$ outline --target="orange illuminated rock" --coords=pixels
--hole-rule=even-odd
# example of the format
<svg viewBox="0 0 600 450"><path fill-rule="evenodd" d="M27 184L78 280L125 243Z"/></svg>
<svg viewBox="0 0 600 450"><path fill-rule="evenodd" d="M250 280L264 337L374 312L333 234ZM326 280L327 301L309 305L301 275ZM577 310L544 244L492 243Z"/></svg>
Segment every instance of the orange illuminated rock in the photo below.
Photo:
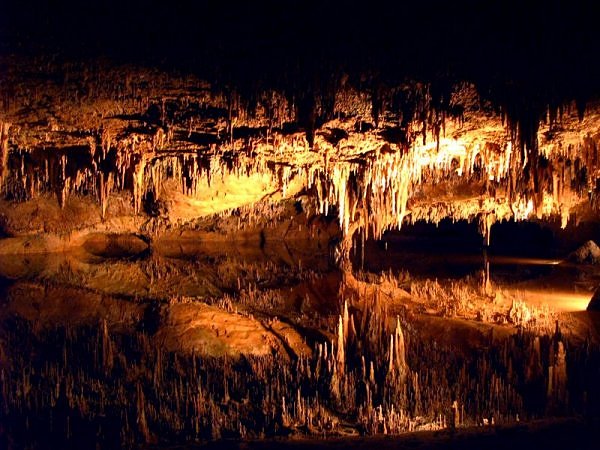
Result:
<svg viewBox="0 0 600 450"><path fill-rule="evenodd" d="M41 73L34 59L3 57L9 70L2 88L11 93L11 101L1 109L0 182L4 199L0 204L9 232L15 234L10 208L17 203L37 202L45 195L54 195L63 210L83 197L96 205L92 228L121 214L136 218L126 231L161 233L215 213L228 214L266 200L276 202L305 191L316 203L310 214L336 215L349 249L354 233L379 238L388 229L399 229L405 221L478 220L487 240L494 221L559 218L564 228L573 214L595 210L600 159L596 156L600 137L600 105L589 101L583 119L573 103L547 108L545 116L535 120L534 135L526 134L517 122L481 96L474 85L457 82L444 106L435 101L427 84L407 81L394 88L403 93L401 106L373 109L373 98L350 82L333 88L333 116L313 123L308 134L291 98L276 90L263 93L251 102L236 91L225 92L192 75L180 76L148 68L108 65L102 62L71 66L71 78L61 84L49 75L61 67L48 65ZM85 84L89 96L76 96L77 80ZM120 195L128 198L128 205L112 202ZM39 74L38 78L21 76L29 70Z"/></svg>

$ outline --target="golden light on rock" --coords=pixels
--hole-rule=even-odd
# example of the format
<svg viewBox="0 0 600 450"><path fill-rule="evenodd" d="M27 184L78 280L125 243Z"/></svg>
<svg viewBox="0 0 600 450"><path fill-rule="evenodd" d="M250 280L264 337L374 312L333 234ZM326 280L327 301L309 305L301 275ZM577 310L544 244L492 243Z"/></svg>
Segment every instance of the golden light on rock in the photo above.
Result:
<svg viewBox="0 0 600 450"><path fill-rule="evenodd" d="M76 423L125 446L160 442L163 434L176 442L209 441L231 436L241 440L292 435L306 437L371 435L498 425L509 426L535 418L588 413L599 394L592 378L600 353L595 314L585 312L599 279L600 249L591 241L572 254L567 253L595 235L600 187L600 103L588 101L583 117L575 99L551 105L532 124L470 83L454 82L441 100L433 83L406 80L364 88L362 79L337 81L329 90L292 93L281 87L238 89L193 75L95 60L63 66L59 61L4 55L0 65L9 68L0 87L0 166L0 355L9 369L2 371L2 418L26 428L31 417L59 419L66 430ZM121 410L117 426L105 418Z"/></svg>

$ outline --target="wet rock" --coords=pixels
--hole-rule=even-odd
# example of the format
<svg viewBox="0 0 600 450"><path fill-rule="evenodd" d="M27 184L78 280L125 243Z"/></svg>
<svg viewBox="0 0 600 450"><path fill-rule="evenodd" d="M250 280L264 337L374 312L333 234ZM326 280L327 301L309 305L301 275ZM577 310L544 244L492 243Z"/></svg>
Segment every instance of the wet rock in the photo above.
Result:
<svg viewBox="0 0 600 450"><path fill-rule="evenodd" d="M600 248L593 240L589 240L576 250L569 255L568 260L575 263L582 264L600 264Z"/></svg>
<svg viewBox="0 0 600 450"><path fill-rule="evenodd" d="M108 234L96 233L89 236L85 241L82 246L90 255L106 258L126 258L139 256L146 252L149 248L148 243L140 237L133 234Z"/></svg>
<svg viewBox="0 0 600 450"><path fill-rule="evenodd" d="M595 291L587 307L587 311L600 311L600 287L595 290Z"/></svg>

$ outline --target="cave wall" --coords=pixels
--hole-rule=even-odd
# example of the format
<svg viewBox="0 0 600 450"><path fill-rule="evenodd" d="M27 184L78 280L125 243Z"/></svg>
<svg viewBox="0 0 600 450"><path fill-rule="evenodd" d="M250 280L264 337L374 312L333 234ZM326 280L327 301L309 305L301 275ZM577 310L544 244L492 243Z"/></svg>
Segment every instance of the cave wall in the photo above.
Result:
<svg viewBox="0 0 600 450"><path fill-rule="evenodd" d="M488 236L491 225L498 220L560 220L564 228L572 217L595 217L600 129L600 104L590 99L583 111L573 99L529 116L480 93L476 85L462 81L447 85L406 80L393 84L339 76L325 88L293 91L259 86L251 91L216 85L189 73L112 63L102 59L86 63L40 57L3 56L0 64L7 69L0 85L1 109L0 181L2 194L1 223L4 235L15 236L39 232L67 234L83 230L133 231L151 235L187 225L200 218L306 194L312 199L308 214L336 215L342 235L350 237L357 231L379 239L387 229L399 229L403 222L426 221L436 223L443 219L478 221L483 235Z"/></svg>

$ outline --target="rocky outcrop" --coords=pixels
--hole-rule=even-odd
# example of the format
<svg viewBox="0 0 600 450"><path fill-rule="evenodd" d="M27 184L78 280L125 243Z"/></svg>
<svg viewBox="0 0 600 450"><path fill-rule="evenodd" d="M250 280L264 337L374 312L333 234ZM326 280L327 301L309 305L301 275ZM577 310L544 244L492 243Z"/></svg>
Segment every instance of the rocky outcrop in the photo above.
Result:
<svg viewBox="0 0 600 450"><path fill-rule="evenodd" d="M589 240L576 250L569 255L568 258L569 261L579 264L600 264L600 248L593 240Z"/></svg>
<svg viewBox="0 0 600 450"><path fill-rule="evenodd" d="M594 293L587 307L587 311L600 311L600 288L597 288L594 292Z"/></svg>
<svg viewBox="0 0 600 450"><path fill-rule="evenodd" d="M267 200L275 203L304 191L316 202L311 214L334 214L345 237L358 232L378 238L388 229L399 229L404 221L477 220L487 225L482 230L487 237L493 221L559 218L565 227L572 212L596 201L595 179L586 175L597 171L596 151L600 137L600 105L589 102L582 120L573 104L565 104L560 114L548 107L546 121L537 123L532 136L521 136L516 122L508 119L480 95L475 85L460 82L448 87L444 103L429 84L407 81L376 90L375 94L347 77L312 99L311 126L306 126L305 113L283 89L269 88L252 96L234 89L225 89L195 76L97 61L81 64L3 56L3 65L9 68L0 87L0 97L11 97L0 109L1 135L2 224L9 234L57 231L67 233L85 226L90 230L124 217L132 219L125 229L111 227L113 232L159 233L214 214L229 214ZM35 219L50 208L59 221ZM34 220L23 222L25 205L29 205ZM535 151L522 146L534 139Z"/></svg>

